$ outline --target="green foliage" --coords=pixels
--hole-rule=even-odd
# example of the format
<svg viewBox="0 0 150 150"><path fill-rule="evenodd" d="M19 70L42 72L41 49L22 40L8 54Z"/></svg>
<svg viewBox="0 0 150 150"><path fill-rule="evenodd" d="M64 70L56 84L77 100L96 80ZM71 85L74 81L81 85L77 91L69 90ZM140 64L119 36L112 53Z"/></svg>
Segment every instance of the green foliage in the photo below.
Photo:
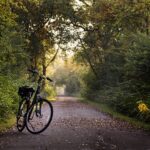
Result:
<svg viewBox="0 0 150 150"><path fill-rule="evenodd" d="M15 106L18 106L18 94L17 96L18 88L17 83L12 80L12 79L8 77L0 76L0 120L5 119L11 115L15 112L16 112L17 107Z"/></svg>
<svg viewBox="0 0 150 150"><path fill-rule="evenodd" d="M57 50L53 48L55 43L59 44L62 43L67 43L69 39L70 32L65 25L66 19L71 18L74 12L71 3L71 1L65 0L25 0L27 1L22 0L18 1L19 0L14 0L14 2L11 6L13 11L17 16L15 20L22 28L23 31L26 36L26 50L28 53L30 57L28 66L31 68L41 69L44 76L45 74L46 76L47 69L50 64L55 58L57 54ZM54 57L50 58L52 53Z"/></svg>
<svg viewBox="0 0 150 150"><path fill-rule="evenodd" d="M126 62L125 67L126 71L126 75L125 75L127 80L130 80L131 85L133 88L131 89L140 95L141 95L141 98L146 98L149 94L150 86L150 77L149 79L150 71L150 50L149 52L150 46L150 37L142 34L137 34L139 35L135 35L128 38L133 40L129 43L129 49L126 54ZM132 86L133 84L134 86L134 87Z"/></svg>
<svg viewBox="0 0 150 150"><path fill-rule="evenodd" d="M43 97L47 98L49 100L54 99L56 96L56 92L55 88L51 85L49 85L51 84L47 82L45 85L45 86L42 92Z"/></svg>
<svg viewBox="0 0 150 150"><path fill-rule="evenodd" d="M6 30L2 32L2 37L0 39L0 50L1 48L0 55L0 72L4 74L14 73L18 70L19 72L19 69L24 67L25 69L25 62L27 62L27 53L25 53L23 49L24 49L24 40L21 34L22 33L17 33L16 31L12 31L5 29ZM11 30L13 30L12 28Z"/></svg>
<svg viewBox="0 0 150 150"><path fill-rule="evenodd" d="M56 86L65 86L65 93L68 95L74 95L79 93L80 89L79 68L75 65L72 64L72 59L70 60L67 61L69 62L64 62L66 63L59 66L57 66L55 72L54 70L53 78L56 82Z"/></svg>
<svg viewBox="0 0 150 150"><path fill-rule="evenodd" d="M13 116L17 109L18 105L18 93L17 95L19 85L21 81L20 82L20 78L24 73L25 68L26 70L27 56L28 56L26 52L25 51L25 39L24 34L21 30L21 29L17 24L15 21L16 17L16 14L12 13L10 3L12 3L12 0L8 1L10 2L3 0L1 1L0 2L0 120L1 122L8 119L9 117Z"/></svg>
<svg viewBox="0 0 150 150"><path fill-rule="evenodd" d="M105 55L105 62L98 67L104 71L99 72L99 81L94 74L89 71L84 77L85 86L83 95L89 98L94 98L95 100L104 102L113 107L117 111L121 113L126 114L129 116L134 117L147 122L150 122L150 113L145 113L141 114L137 108L137 103L141 98L150 108L149 101L150 96L149 94L150 88L150 84L149 80L150 72L149 70L150 66L150 51L149 53L150 45L150 40L148 36L141 34L135 34L126 37L123 41L124 44L119 48L123 50L122 56L117 59L116 55L116 49L112 49L112 51L109 55Z"/></svg>
<svg viewBox="0 0 150 150"><path fill-rule="evenodd" d="M24 67L25 69L25 64L27 61L27 53L24 51L25 47L25 38L23 32L22 32L20 27L15 23L16 16L15 14L11 12L11 8L10 6L11 0L9 4L8 1L1 1L0 4L1 7L0 8L1 9L0 14L0 50L0 73L2 74L9 75L10 73L15 74L19 69Z"/></svg>
<svg viewBox="0 0 150 150"><path fill-rule="evenodd" d="M78 75L74 73L76 72L72 72L67 78L66 82L65 86L66 84L66 88L65 91L66 89L66 94L69 95L71 95L78 94L80 89L80 84L79 80L77 76Z"/></svg>
<svg viewBox="0 0 150 150"><path fill-rule="evenodd" d="M62 16L67 19L73 12L73 8L70 1L64 0L59 0L54 4L53 0L19 0L1 0L0 3L0 84L0 113L1 119L5 119L8 114L14 113L17 107L18 100L17 93L17 89L20 84L24 82L19 80L24 78L27 68L38 68L42 69L43 74L46 75L46 70L48 66L56 57L57 53L53 47L54 45L54 40L59 39L54 36L53 30L59 32L59 37L64 34L63 30L64 27L59 24L63 23ZM48 96L54 96L55 94L54 89L50 86L46 85L45 89ZM51 23L51 17L55 21ZM67 13L69 9L71 13ZM52 57L52 59L49 58Z"/></svg>
<svg viewBox="0 0 150 150"><path fill-rule="evenodd" d="M106 103L115 109L115 110L130 116L149 122L149 113L139 115L140 113L137 108L137 101L142 99L146 104L149 100L150 82L150 70L149 72L150 64L150 56L149 21L150 14L149 8L150 2L142 0L140 1L128 1L124 0L114 1L106 1L104 0L100 1L96 0L90 5L88 5L82 17L84 16L85 23L83 27L81 23L81 27L85 32L84 37L82 34L78 33L80 47L76 54L79 60L87 66L86 68L90 68L87 73L83 73L82 94L85 97Z"/></svg>

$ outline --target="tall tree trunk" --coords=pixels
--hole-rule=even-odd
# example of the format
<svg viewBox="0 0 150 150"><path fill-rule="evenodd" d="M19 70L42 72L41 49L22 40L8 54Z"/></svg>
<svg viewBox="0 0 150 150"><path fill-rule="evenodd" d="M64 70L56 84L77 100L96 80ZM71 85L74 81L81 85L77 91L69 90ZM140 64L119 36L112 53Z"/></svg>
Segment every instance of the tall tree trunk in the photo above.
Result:
<svg viewBox="0 0 150 150"><path fill-rule="evenodd" d="M45 77L46 75L46 73L47 69L45 64L46 63L42 64L42 72Z"/></svg>
<svg viewBox="0 0 150 150"><path fill-rule="evenodd" d="M43 56L42 60L43 58L42 63L42 73L45 77L46 76L47 70L46 63L46 59L45 54L44 52ZM43 86L44 89L46 83L44 79L42 86Z"/></svg>
<svg viewBox="0 0 150 150"><path fill-rule="evenodd" d="M149 18L150 20L149 16L149 12L150 10L148 6L146 8L146 13L145 11L146 15L145 20L146 34L149 35Z"/></svg>
<svg viewBox="0 0 150 150"><path fill-rule="evenodd" d="M146 34L149 35L149 17L148 15L145 19L146 25Z"/></svg>
<svg viewBox="0 0 150 150"><path fill-rule="evenodd" d="M34 60L34 69L38 69L37 66L37 59L35 55Z"/></svg>

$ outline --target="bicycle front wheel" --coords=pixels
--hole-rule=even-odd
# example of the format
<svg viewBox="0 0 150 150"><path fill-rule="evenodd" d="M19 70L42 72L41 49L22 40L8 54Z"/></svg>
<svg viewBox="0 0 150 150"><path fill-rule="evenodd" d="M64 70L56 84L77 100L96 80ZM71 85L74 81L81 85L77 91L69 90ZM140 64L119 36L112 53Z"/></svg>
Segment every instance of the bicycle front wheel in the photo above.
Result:
<svg viewBox="0 0 150 150"><path fill-rule="evenodd" d="M53 115L53 109L52 105L48 100L42 99L41 100L31 106L31 107L27 113L26 122L26 127L29 132L33 134L37 134L43 132L49 125L52 119Z"/></svg>

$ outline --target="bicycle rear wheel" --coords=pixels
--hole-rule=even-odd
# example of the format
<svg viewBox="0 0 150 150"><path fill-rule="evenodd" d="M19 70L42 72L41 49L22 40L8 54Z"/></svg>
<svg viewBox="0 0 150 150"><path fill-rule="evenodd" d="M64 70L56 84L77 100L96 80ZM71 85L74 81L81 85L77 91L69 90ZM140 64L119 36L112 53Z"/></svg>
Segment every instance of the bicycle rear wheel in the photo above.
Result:
<svg viewBox="0 0 150 150"><path fill-rule="evenodd" d="M19 132L22 132L25 127L25 117L27 110L27 101L26 100L22 100L19 105L19 107L17 115L17 128Z"/></svg>
<svg viewBox="0 0 150 150"><path fill-rule="evenodd" d="M48 100L42 99L37 102L38 103L33 104L27 113L26 122L26 126L28 131L33 134L37 134L43 132L49 125L52 119L53 115L53 109L52 105Z"/></svg>

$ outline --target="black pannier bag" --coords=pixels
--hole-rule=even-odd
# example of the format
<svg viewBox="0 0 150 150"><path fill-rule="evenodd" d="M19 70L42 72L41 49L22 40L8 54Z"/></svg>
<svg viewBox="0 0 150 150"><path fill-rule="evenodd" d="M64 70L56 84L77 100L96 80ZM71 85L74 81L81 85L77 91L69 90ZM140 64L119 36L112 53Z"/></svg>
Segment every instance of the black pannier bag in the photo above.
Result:
<svg viewBox="0 0 150 150"><path fill-rule="evenodd" d="M18 94L23 98L28 98L26 97L30 98L31 98L31 97L35 91L34 89L28 86L21 86L23 87L19 87Z"/></svg>

